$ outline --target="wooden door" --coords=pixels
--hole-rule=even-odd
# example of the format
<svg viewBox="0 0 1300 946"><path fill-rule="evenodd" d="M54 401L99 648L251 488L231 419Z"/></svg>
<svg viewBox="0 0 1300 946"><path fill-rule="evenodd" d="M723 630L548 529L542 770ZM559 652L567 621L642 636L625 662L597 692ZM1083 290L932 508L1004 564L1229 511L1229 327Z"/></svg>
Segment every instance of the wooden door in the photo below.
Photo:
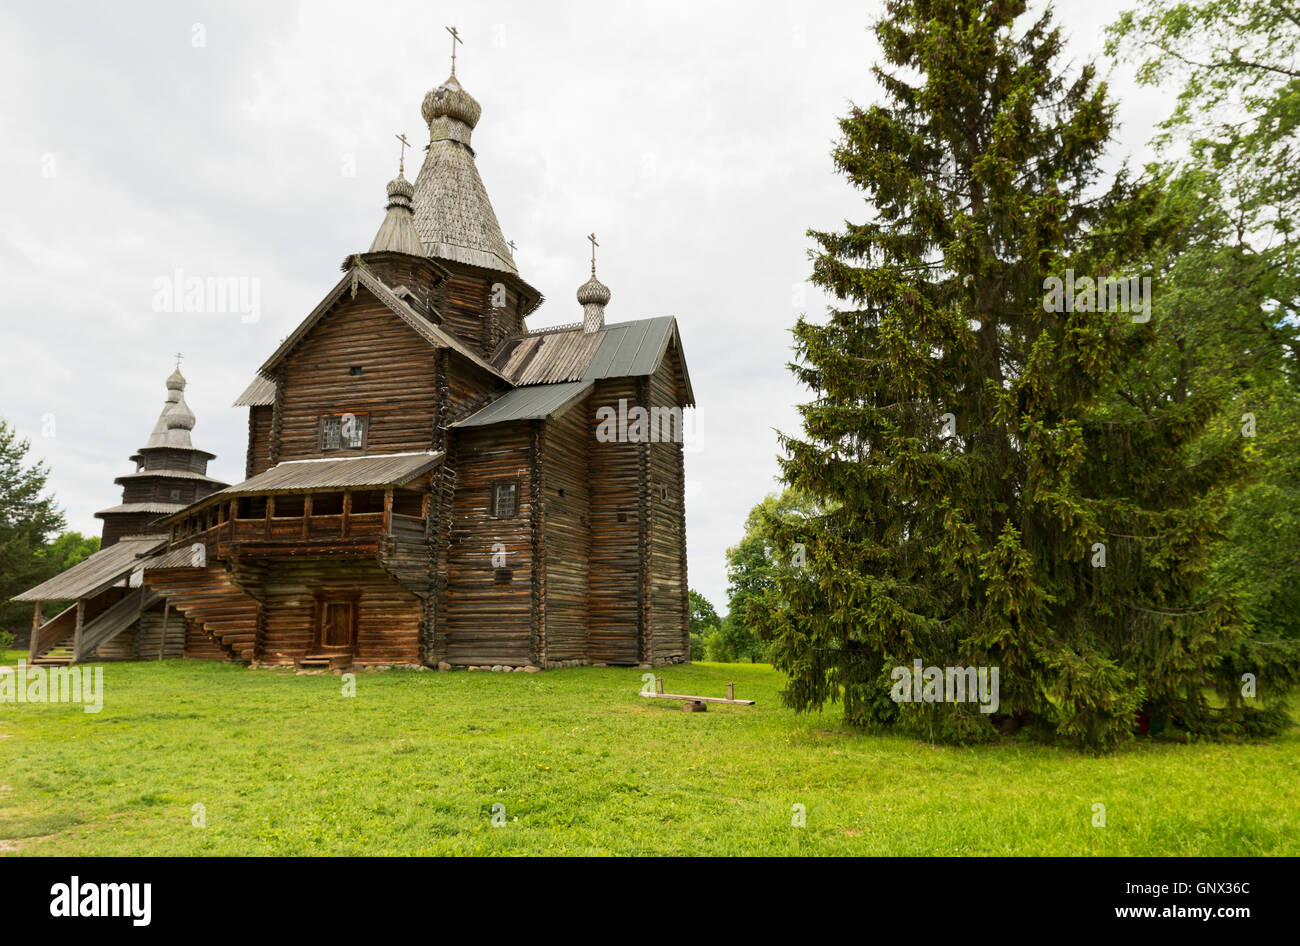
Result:
<svg viewBox="0 0 1300 946"><path fill-rule="evenodd" d="M320 602L317 610L318 622L316 638L320 649L329 652L351 652L355 641L356 621L356 601L349 599L325 599Z"/></svg>

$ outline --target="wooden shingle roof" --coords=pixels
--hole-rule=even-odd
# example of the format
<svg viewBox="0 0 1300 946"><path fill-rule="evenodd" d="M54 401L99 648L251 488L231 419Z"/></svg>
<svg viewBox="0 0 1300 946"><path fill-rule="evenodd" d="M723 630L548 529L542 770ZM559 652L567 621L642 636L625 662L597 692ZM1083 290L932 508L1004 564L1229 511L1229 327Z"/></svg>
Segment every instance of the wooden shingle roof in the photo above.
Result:
<svg viewBox="0 0 1300 946"><path fill-rule="evenodd" d="M477 168L470 138L481 112L480 107L453 76L426 96L422 111L430 129L430 140L423 163L414 183L413 207L415 227L427 255L511 274L518 275L511 251L505 240Z"/></svg>
<svg viewBox="0 0 1300 946"><path fill-rule="evenodd" d="M430 470L441 461L443 454L439 451L326 459L313 459L282 462L243 482L212 495L226 498L250 495L330 489L376 488L402 485Z"/></svg>
<svg viewBox="0 0 1300 946"><path fill-rule="evenodd" d="M237 407L269 406L274 403L276 389L274 381L258 374L252 381L241 395L235 401L232 406Z"/></svg>
<svg viewBox="0 0 1300 946"><path fill-rule="evenodd" d="M125 578L138 568L157 550L167 544L168 537L164 535L125 537L109 548L100 550L58 575L12 598L13 601L33 602L42 601L69 601L89 597Z"/></svg>

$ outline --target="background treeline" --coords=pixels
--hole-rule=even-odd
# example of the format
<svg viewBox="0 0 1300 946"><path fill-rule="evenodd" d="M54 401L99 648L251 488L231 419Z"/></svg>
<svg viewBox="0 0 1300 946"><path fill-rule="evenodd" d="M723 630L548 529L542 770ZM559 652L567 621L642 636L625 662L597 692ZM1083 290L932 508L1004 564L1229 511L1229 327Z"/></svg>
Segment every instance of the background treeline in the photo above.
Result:
<svg viewBox="0 0 1300 946"><path fill-rule="evenodd" d="M32 587L65 570L99 549L99 538L65 531L66 521L53 496L46 493L48 470L43 463L28 463L29 442L21 439L4 420L0 418L0 660L16 635L25 638L32 621L32 605L10 602L11 596ZM45 619L52 617L64 606L54 602L44 606Z"/></svg>

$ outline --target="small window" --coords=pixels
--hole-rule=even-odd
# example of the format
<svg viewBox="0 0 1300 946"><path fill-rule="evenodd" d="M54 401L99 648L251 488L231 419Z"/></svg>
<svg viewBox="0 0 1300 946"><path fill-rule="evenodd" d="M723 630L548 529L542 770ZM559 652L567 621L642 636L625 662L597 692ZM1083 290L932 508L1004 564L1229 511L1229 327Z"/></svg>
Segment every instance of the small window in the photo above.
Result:
<svg viewBox="0 0 1300 946"><path fill-rule="evenodd" d="M170 495L171 501L176 502L181 502L181 491L178 489L174 489L170 491Z"/></svg>
<svg viewBox="0 0 1300 946"><path fill-rule="evenodd" d="M354 377L358 377L362 375L363 371L363 366L352 366L349 370L350 376Z"/></svg>
<svg viewBox="0 0 1300 946"><path fill-rule="evenodd" d="M494 484L492 496L492 516L499 518L515 517L518 510L518 484L513 481Z"/></svg>
<svg viewBox="0 0 1300 946"><path fill-rule="evenodd" d="M364 447L368 423L368 416L345 413L338 415L329 415L322 417L320 432L321 449L323 452L341 449L356 449Z"/></svg>
<svg viewBox="0 0 1300 946"><path fill-rule="evenodd" d="M513 570L506 568L494 569L494 582L497 584L510 584L513 580Z"/></svg>

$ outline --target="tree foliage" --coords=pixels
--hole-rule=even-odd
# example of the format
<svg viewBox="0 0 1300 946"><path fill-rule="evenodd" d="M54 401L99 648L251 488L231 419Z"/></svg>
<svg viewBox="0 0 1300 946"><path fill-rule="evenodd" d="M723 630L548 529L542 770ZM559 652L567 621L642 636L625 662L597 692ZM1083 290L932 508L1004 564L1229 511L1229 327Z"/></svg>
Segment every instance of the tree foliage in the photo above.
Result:
<svg viewBox="0 0 1300 946"><path fill-rule="evenodd" d="M48 470L43 462L28 464L29 441L19 438L15 430L0 418L0 603L0 630L27 626L30 622L30 606L10 602L11 596L35 585L56 573L44 553L50 537L64 527L65 520L52 495L46 494Z"/></svg>
<svg viewBox="0 0 1300 946"><path fill-rule="evenodd" d="M777 589L755 618L774 662L789 675L784 701L802 711L842 699L847 720L860 725L893 725L941 739L987 739L997 723L1017 720L1096 749L1130 737L1138 710L1188 730L1208 731L1221 725L1202 694L1242 638L1245 623L1234 602L1209 593L1209 576L1225 495L1250 468L1244 438L1210 430L1229 393L1218 383L1179 385L1178 363L1157 340L1157 326L1105 305L1047 305L1043 294L1051 278L1150 275L1160 284L1194 220L1184 203L1167 199L1165 179L1104 178L1099 166L1114 127L1114 108L1090 63L1070 77L1061 67L1063 44L1049 12L1025 22L1025 2L891 0L876 30L885 63L873 69L887 100L842 118L834 165L863 193L874 216L837 232L815 232L813 280L842 301L823 324L802 317L795 327L795 376L815 394L802 408L803 435L783 435L783 480L825 507L824 515L775 525L776 554L787 563L796 544L806 549L806 564L777 571ZM996 720L968 702L899 703L889 699L891 670L918 660L931 667L999 667L1001 712Z"/></svg>
<svg viewBox="0 0 1300 946"><path fill-rule="evenodd" d="M700 593L693 589L689 589L688 594L690 608L689 621L689 629L692 660L710 659L706 657L708 636L722 627L722 620L717 613L715 607Z"/></svg>

